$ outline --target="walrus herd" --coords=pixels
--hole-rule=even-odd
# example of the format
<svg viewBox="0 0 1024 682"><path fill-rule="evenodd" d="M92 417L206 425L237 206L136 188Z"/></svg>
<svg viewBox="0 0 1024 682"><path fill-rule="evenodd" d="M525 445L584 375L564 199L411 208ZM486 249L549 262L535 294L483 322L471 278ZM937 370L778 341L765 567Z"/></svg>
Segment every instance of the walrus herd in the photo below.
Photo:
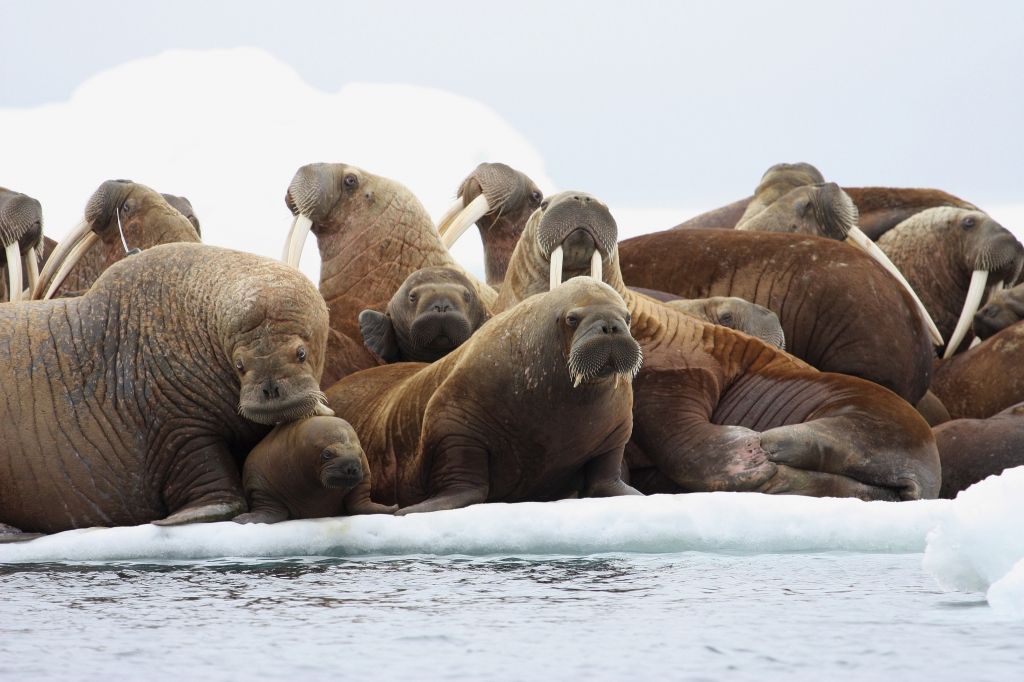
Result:
<svg viewBox="0 0 1024 682"><path fill-rule="evenodd" d="M342 163L300 167L284 196L293 218L280 261L202 244L199 219L189 200L127 180L108 180L87 200L81 221L59 245L44 237L42 205L31 197L0 187L0 237L4 270L0 295L0 543L81 527L226 521L258 523L349 514L411 514L488 503L638 494L737 491L896 500L950 497L984 477L1024 463L1024 283L1024 245L977 206L935 189L841 188L808 163L779 164L766 171L753 195L664 231L618 242L618 225L607 204L587 192L569 191L546 197L528 176L502 163L484 163L456 189L456 201L435 225L413 193L397 182ZM464 270L447 251L474 224L483 239L486 283ZM296 269L308 233L315 235L322 262L319 290Z"/></svg>

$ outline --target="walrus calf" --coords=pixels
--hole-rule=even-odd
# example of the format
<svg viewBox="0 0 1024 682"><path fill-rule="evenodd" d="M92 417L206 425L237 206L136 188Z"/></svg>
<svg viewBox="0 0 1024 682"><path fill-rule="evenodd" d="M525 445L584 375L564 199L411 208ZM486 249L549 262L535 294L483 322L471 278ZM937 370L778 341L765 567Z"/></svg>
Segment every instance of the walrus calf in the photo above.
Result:
<svg viewBox="0 0 1024 682"><path fill-rule="evenodd" d="M629 315L621 298L609 286L589 278L580 278L535 297L488 321L468 342L432 365L405 363L374 368L347 377L327 390L328 404L357 430L371 467L373 500L402 507L398 514L458 508L481 502L545 501L574 496L603 496L639 494L620 479L623 450L632 429L632 379L641 366L641 350L629 332Z"/></svg>
<svg viewBox="0 0 1024 682"><path fill-rule="evenodd" d="M443 357L466 341L487 320L487 314L470 281L460 272L452 268L439 266L420 269L408 277L388 304L386 314L370 309L360 312L359 321L365 346L389 363L402 361L433 362Z"/></svg>
<svg viewBox="0 0 1024 682"><path fill-rule="evenodd" d="M370 468L355 432L347 422L336 417L317 416L278 425L252 451L246 459L242 475L243 487L250 511L233 518L237 523L274 523L290 519L320 518L350 514L394 513L399 507L376 504L370 501L371 483Z"/></svg>
<svg viewBox="0 0 1024 682"><path fill-rule="evenodd" d="M245 456L269 431L272 424L324 412L319 385L328 326L326 306L313 285L296 270L264 257L198 244L172 244L153 248L113 265L83 297L0 306L0 381L6 396L0 412L0 522L30 532L54 532L92 526L118 526L155 522L165 525L230 519L247 509L238 474ZM0 530L0 537L19 540L18 533Z"/></svg>

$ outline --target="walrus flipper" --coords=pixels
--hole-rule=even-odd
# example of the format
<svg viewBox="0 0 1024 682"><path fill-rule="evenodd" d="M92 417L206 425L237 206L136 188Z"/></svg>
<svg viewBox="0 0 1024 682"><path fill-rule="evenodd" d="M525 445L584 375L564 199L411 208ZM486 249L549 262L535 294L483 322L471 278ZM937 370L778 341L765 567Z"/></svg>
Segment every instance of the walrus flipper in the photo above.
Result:
<svg viewBox="0 0 1024 682"><path fill-rule="evenodd" d="M42 533L34 533L24 532L17 528L0 522L0 544L26 541L35 539L46 535Z"/></svg>
<svg viewBox="0 0 1024 682"><path fill-rule="evenodd" d="M359 316L359 323L365 346L389 363L399 360L399 348L396 341L394 329L391 318L386 314L367 309L362 311Z"/></svg>
<svg viewBox="0 0 1024 682"><path fill-rule="evenodd" d="M153 525L166 526L183 525L195 523L226 521L233 519L247 508L242 500L230 502L221 502L183 509L163 519L153 521Z"/></svg>

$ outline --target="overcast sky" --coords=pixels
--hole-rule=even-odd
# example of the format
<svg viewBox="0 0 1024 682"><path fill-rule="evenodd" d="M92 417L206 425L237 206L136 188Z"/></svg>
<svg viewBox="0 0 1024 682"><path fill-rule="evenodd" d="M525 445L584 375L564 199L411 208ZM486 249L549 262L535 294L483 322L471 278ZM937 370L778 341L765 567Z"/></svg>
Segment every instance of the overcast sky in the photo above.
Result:
<svg viewBox="0 0 1024 682"><path fill-rule="evenodd" d="M781 2L765 3L435 2L184 2L94 1L86 3L0 0L0 107L27 107L65 100L79 84L99 71L171 48L260 46L292 66L313 86L332 93L352 81L412 83L459 93L485 103L531 140L544 157L549 174L559 186L586 189L614 204L640 206L716 205L750 194L765 168L779 161L809 161L842 185L936 186L979 204L1024 203L1024 2Z"/></svg>

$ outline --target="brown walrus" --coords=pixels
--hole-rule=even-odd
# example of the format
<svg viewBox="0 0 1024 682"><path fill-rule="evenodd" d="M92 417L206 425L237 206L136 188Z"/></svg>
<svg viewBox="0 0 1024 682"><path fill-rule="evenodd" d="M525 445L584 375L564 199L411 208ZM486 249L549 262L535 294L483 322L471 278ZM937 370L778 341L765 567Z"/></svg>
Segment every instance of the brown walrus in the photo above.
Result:
<svg viewBox="0 0 1024 682"><path fill-rule="evenodd" d="M821 373L802 362L747 335L698 320L626 289L619 273L615 220L602 202L583 192L564 192L547 199L529 221L512 258L495 309L500 310L558 283L561 278L596 274L621 294L632 317L631 332L644 350L644 364L634 384L634 431L626 454L632 480L640 490L651 492L738 490L895 500L935 497L940 485L939 460L930 428L911 406L881 386L848 376ZM707 231L731 236L746 233Z"/></svg>
<svg viewBox="0 0 1024 682"><path fill-rule="evenodd" d="M1024 263L1024 248L1011 233L981 211L940 206L920 212L886 233L878 240L878 245L906 277L930 313L946 343L942 357L948 358L960 348L966 349L973 337L969 334L972 321L986 292L998 284L1013 285Z"/></svg>
<svg viewBox="0 0 1024 682"><path fill-rule="evenodd" d="M200 222L190 201L185 197L162 193L161 195L167 202L170 205L177 210L191 223L201 240L202 235Z"/></svg>
<svg viewBox="0 0 1024 682"><path fill-rule="evenodd" d="M379 502L401 505L398 514L458 508L481 502L545 501L572 496L605 496L637 493L620 479L623 449L630 435L632 396L630 383L641 362L640 349L629 333L628 313L617 293L598 281L581 277L493 318L459 348L433 364L406 363L384 366L349 376L327 390L328 404L356 429L372 470L372 497Z"/></svg>
<svg viewBox="0 0 1024 682"><path fill-rule="evenodd" d="M370 501L371 483L370 468L355 432L347 422L336 417L317 416L278 425L254 448L246 459L242 475L242 485L250 511L233 518L237 523L274 523L290 519L322 518L343 515L394 513L399 507L379 505Z"/></svg>
<svg viewBox="0 0 1024 682"><path fill-rule="evenodd" d="M358 320L359 315L365 308L383 312L393 295L409 275L423 267L438 266L452 267L466 275L484 306L488 308L497 295L490 287L466 273L448 253L441 241L427 212L412 193L399 183L344 164L312 164L299 168L288 189L285 201L295 217L287 239L283 261L297 267L306 236L310 231L316 236L321 258L320 291L330 310L331 329L322 384L326 387L352 372L380 365L382 360L364 347Z"/></svg>
<svg viewBox="0 0 1024 682"><path fill-rule="evenodd" d="M527 219L543 200L543 194L534 182L523 173L501 163L482 163L463 181L457 191L457 199L438 223L438 230L446 247L450 248L472 224L477 224L484 246L486 282L493 287L499 287L504 278L507 265Z"/></svg>
<svg viewBox="0 0 1024 682"><path fill-rule="evenodd" d="M954 498L958 492L991 475L998 475L1008 468L1024 465L1024 402L1010 407L986 419L959 419L948 422L934 429L935 438L942 464L942 483L940 498Z"/></svg>
<svg viewBox="0 0 1024 682"><path fill-rule="evenodd" d="M238 474L245 455L271 430L269 425L323 411L318 385L327 333L327 313L320 295L302 274L278 262L258 256L197 244L171 244L152 248L110 267L83 297L0 307L0 379L8 399L0 404L0 516L0 521L28 532L56 532L74 528L159 523L166 525L230 519L247 509Z"/></svg>
<svg viewBox="0 0 1024 682"><path fill-rule="evenodd" d="M1024 323L1017 323L1006 328L966 351L936 363L931 389L946 407L951 419L985 419L1020 402L1024 402L1024 366L1021 361L1024 344Z"/></svg>
<svg viewBox="0 0 1024 682"><path fill-rule="evenodd" d="M6 283L6 289L0 289L1 300L19 302L23 299L24 283L22 272L26 271L30 290L35 285L39 272L39 258L42 252L43 224L42 208L38 200L15 191L0 187L0 245L4 250L0 257L0 263L5 268L7 276L0 284L2 288Z"/></svg>
<svg viewBox="0 0 1024 682"><path fill-rule="evenodd" d="M33 292L33 299L45 299L71 292L87 290L107 267L136 252L161 244L180 242L198 243L200 239L192 223L160 194L146 186L127 180L111 180L103 183L88 200L83 219L58 245L46 262Z"/></svg>
<svg viewBox="0 0 1024 682"><path fill-rule="evenodd" d="M979 310L974 316L972 324L972 330L976 338L984 341L1000 331L1024 319L1024 284L1020 284L1011 288L993 292L984 307Z"/></svg>
<svg viewBox="0 0 1024 682"><path fill-rule="evenodd" d="M366 309L358 316L365 346L387 362L413 361L418 362L433 362L443 357L467 340L487 320L487 314L476 294L474 287L462 273L449 267L432 267L419 270L410 275L388 303L386 314Z"/></svg>

